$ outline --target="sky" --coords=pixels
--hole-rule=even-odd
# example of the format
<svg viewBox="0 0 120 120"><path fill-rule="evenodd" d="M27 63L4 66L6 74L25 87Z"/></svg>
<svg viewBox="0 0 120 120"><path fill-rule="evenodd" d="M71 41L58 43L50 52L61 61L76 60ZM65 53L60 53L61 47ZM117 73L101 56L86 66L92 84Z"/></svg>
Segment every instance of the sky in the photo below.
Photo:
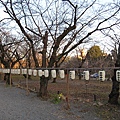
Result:
<svg viewBox="0 0 120 120"><path fill-rule="evenodd" d="M93 42L89 44L85 44L84 46L84 44L80 46L87 49L89 49L92 45L96 44L94 45L100 45L101 49L107 51L105 52L110 52L110 50L108 50L113 48L108 48L104 46L108 44L107 43L110 41L108 39L107 41L104 37L100 36L100 35L99 31L98 33L96 33L93 35L92 36L94 40ZM4 13L2 8L0 6L0 13L3 15L0 15L0 19L8 16L8 15ZM102 4L107 2L114 1L112 0L97 0L102 3ZM99 42L95 42L98 40L99 38ZM13 30L14 33L17 31ZM72 1L73 0L71 0L71 1ZM88 0L88 1L89 1L90 0ZM11 24L12 26L12 23ZM98 36L99 36L99 37L98 38Z"/></svg>

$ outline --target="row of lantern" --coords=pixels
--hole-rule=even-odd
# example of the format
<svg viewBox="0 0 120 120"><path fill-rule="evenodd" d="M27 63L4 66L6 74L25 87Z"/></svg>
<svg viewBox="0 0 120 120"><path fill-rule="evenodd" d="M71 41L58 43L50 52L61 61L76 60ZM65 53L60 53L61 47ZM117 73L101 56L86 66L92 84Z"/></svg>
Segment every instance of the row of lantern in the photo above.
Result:
<svg viewBox="0 0 120 120"><path fill-rule="evenodd" d="M101 81L105 81L105 71L99 71L99 75L98 73L99 79ZM83 77L85 80L89 80L89 71L85 71L82 73L84 73ZM120 81L120 70L117 70L116 73L116 79L119 83Z"/></svg>
<svg viewBox="0 0 120 120"><path fill-rule="evenodd" d="M0 69L0 72L4 73L19 74L26 74L30 75L37 76L37 75L41 77L43 74L45 77L49 77L49 70L39 70L33 69L35 70L29 69L10 69L12 70L8 69ZM69 71L69 75L70 79L75 79L75 71ZM59 74L60 78L65 78L65 71L63 70L59 70ZM57 76L56 70L51 70L51 74L52 78L56 78Z"/></svg>
<svg viewBox="0 0 120 120"><path fill-rule="evenodd" d="M29 69L0 69L0 72L4 73L19 74L26 74L30 75L37 76L37 75L41 77L43 74L45 77L49 77L49 70L45 69L47 70L37 70L33 69L35 70ZM99 80L104 81L105 81L105 71L99 71ZM85 80L89 80L89 75L90 77L89 72L90 71L84 71L83 73L83 77ZM69 72L69 78L71 79L75 79L75 72L76 71L72 70L70 71ZM65 71L63 70L59 70L59 74L60 78L65 78ZM117 70L116 73L116 79L119 83L120 81L120 70ZM52 78L56 78L57 76L56 70L51 70L51 74Z"/></svg>
<svg viewBox="0 0 120 120"><path fill-rule="evenodd" d="M99 77L100 82L101 81L105 81L105 71L99 71L98 75ZM84 71L83 73L83 77L85 80L89 80L89 75L90 77L89 72L90 71Z"/></svg>
<svg viewBox="0 0 120 120"><path fill-rule="evenodd" d="M19 74L26 74L36 76L38 76L36 75L40 76L44 75L45 77L49 77L49 70L39 70L25 69L20 69L22 70L18 69L11 69L11 72L10 69L0 69L0 72L4 73ZM105 79L105 71L99 71L99 79L102 81L106 80ZM69 72L69 78L71 79L75 79L75 72L76 71L72 70L70 71ZM89 71L85 71L82 73L84 73L83 77L85 80L89 80ZM65 73L64 70L59 70L59 74L60 78L64 78L65 77ZM52 78L56 78L57 74L56 76L56 70L51 70L51 74Z"/></svg>
<svg viewBox="0 0 120 120"><path fill-rule="evenodd" d="M37 75L41 77L43 74L45 77L49 77L49 70L39 70L33 69L35 70L29 69L10 69L12 70L8 69L0 69L0 72L5 73L18 74L26 74L30 75L37 76ZM65 74L64 70L59 70L59 74L60 78L65 78ZM54 78L58 77L57 76L56 70L51 70L51 76ZM72 74L71 79L75 79L75 71L69 71L73 73Z"/></svg>

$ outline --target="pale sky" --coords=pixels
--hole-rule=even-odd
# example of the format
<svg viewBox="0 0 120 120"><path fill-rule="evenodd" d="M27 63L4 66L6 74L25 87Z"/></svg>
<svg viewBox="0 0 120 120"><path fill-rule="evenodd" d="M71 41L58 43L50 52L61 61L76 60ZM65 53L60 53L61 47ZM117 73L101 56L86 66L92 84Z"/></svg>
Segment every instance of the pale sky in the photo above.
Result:
<svg viewBox="0 0 120 120"><path fill-rule="evenodd" d="M105 51L108 51L107 48L106 49L104 44L105 44L106 41L108 44L109 40L107 41L108 40L103 40L106 38L102 38L99 34L99 33L95 33L93 38L97 40L99 39L100 43L96 43L96 42L90 44L92 45L97 44L95 45L100 45L101 49L104 49L105 48ZM0 8L0 12L1 16L0 14L0 19L8 16L8 15L4 13L2 8ZM108 2L112 2L114 0L97 0L102 3L102 4ZM89 45L85 44L87 45L83 45L84 48L86 46L88 50L90 45L88 44ZM97 36L99 35L100 37ZM75 0L77 1L79 0ZM71 0L71 1L72 1L73 0ZM88 0L88 1L89 1L90 0ZM11 23L11 25L12 25L12 24ZM93 36L93 35L92 34L92 36Z"/></svg>

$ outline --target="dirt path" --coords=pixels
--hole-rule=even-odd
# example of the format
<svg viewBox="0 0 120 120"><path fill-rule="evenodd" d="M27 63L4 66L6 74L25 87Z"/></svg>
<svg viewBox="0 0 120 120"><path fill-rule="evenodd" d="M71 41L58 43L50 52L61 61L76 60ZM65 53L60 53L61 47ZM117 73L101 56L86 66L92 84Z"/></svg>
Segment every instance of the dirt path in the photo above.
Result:
<svg viewBox="0 0 120 120"><path fill-rule="evenodd" d="M74 105L71 104L71 108L70 110L66 110L64 107L65 103L58 104L54 104L49 101L43 101L39 98L33 93L28 94L30 95L26 95L26 91L22 89L14 87L5 86L4 83L0 83L0 120L101 120L93 114L92 115L92 111L88 111L86 108L82 107L81 107L80 103L79 105L74 103ZM79 108L79 112L78 110Z"/></svg>

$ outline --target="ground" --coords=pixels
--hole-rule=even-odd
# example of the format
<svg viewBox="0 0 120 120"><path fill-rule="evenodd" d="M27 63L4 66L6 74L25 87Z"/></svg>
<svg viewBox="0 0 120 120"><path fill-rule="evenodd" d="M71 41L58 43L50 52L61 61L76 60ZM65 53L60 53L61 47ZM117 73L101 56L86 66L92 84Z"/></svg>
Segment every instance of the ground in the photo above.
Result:
<svg viewBox="0 0 120 120"><path fill-rule="evenodd" d="M108 104L108 97L111 90L112 84L112 82L111 81L107 81L101 82L95 78L90 79L90 81L78 80L80 79L72 80L68 80L68 82L67 83L67 79L60 79L58 78L56 82L57 83L52 83L52 80L50 80L48 86L49 100L53 99L53 96L57 94L58 92L58 91L68 98L68 102L65 101L67 100L63 100L57 104L61 104L66 111L69 103L70 107L70 109L73 109L70 111L68 111L68 114L75 114L79 119L79 114L78 112L92 111L95 115L99 117L103 120L118 120L120 119L119 114L120 116L120 108L119 104L118 106ZM39 78L35 77L32 77L31 80L28 80L28 86L30 91L33 91L37 93L39 90ZM19 86L17 87L25 88L26 90L27 83L25 78L20 76L12 76L13 83L17 85ZM120 99L119 97L119 101L120 103ZM80 109L81 108L83 109Z"/></svg>

